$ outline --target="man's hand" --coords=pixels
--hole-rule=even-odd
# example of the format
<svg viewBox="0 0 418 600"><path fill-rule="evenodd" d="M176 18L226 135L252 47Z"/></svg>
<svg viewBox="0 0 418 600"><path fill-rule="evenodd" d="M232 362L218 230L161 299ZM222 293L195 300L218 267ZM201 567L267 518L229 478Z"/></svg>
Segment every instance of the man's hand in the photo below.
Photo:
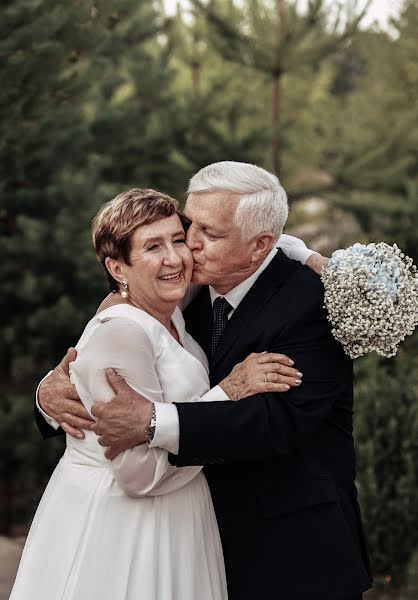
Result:
<svg viewBox="0 0 418 600"><path fill-rule="evenodd" d="M109 402L98 402L93 405L92 414L98 419L93 429L99 437L98 442L103 446L107 447L105 457L111 460L121 452L127 449L145 442L145 435L152 416L152 403L133 390L113 369L107 369L106 373L107 379L115 394Z"/></svg>
<svg viewBox="0 0 418 600"><path fill-rule="evenodd" d="M39 404L43 411L59 423L63 430L68 434L78 439L83 439L85 436L82 429L93 429L94 422L81 402L74 385L70 383L69 372L69 364L75 360L77 354L75 348L70 348L60 363L51 374L40 386L38 397Z"/></svg>

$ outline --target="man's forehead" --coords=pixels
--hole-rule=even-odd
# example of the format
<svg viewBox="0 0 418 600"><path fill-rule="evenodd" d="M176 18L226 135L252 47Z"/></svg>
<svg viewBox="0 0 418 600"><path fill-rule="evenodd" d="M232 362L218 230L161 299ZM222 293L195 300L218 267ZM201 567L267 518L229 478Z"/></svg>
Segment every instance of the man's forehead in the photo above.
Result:
<svg viewBox="0 0 418 600"><path fill-rule="evenodd" d="M227 215L232 216L235 211L237 205L240 198L239 194L222 190L216 190L212 192L207 192L191 193L187 198L184 210L185 215L190 219L203 218L212 221L219 221L219 217L223 218Z"/></svg>

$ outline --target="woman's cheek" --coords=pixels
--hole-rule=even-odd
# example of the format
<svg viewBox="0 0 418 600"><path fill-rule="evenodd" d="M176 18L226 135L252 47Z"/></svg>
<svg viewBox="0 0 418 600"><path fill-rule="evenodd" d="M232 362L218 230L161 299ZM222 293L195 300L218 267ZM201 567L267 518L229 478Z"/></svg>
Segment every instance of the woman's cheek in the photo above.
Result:
<svg viewBox="0 0 418 600"><path fill-rule="evenodd" d="M183 256L183 261L185 269L188 275L191 272L193 268L193 257L191 252L190 252L186 247Z"/></svg>

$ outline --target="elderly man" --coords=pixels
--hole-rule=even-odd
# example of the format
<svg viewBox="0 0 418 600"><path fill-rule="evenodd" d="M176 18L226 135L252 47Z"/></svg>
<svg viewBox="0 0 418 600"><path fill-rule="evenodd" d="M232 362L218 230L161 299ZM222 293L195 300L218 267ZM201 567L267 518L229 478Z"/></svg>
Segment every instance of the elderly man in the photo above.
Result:
<svg viewBox="0 0 418 600"><path fill-rule="evenodd" d="M195 258L193 281L204 287L185 311L187 329L210 357L210 376L213 387L235 367L236 383L226 390L230 401L156 406L136 394L115 374L108 376L116 395L110 403L96 403L93 413L97 418L95 429L110 458L126 448L144 442L167 449L173 465L204 465L216 512L223 545L230 600L276 598L280 600L358 600L371 584L355 486L355 458L352 431L353 399L351 362L333 337L323 307L323 290L320 279L313 271L286 257L276 244L287 218L287 197L276 176L253 165L226 161L205 167L191 179L185 213L190 222L186 241ZM242 386L239 364L251 352L275 351L292 357L303 374L303 383L282 394L268 393L233 402ZM57 374L41 387L40 403L47 412L57 415ZM72 426L89 426L89 420L75 419ZM61 413L60 422L71 419ZM82 414L76 407L72 414Z"/></svg>

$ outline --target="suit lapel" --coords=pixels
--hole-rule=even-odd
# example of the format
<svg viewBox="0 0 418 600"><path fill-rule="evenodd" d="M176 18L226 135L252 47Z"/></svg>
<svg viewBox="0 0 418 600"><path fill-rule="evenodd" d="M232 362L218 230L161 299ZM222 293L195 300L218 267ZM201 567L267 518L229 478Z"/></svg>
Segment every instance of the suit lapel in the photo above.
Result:
<svg viewBox="0 0 418 600"><path fill-rule="evenodd" d="M276 256L265 270L261 274L254 284L250 289L234 312L223 333L210 365L211 372L214 371L219 363L230 349L233 344L235 344L241 335L245 334L246 328L249 322L254 319L256 315L277 292L285 283L293 273L301 267L301 264L287 258L279 248ZM275 317L276 321L281 319L279 312Z"/></svg>

